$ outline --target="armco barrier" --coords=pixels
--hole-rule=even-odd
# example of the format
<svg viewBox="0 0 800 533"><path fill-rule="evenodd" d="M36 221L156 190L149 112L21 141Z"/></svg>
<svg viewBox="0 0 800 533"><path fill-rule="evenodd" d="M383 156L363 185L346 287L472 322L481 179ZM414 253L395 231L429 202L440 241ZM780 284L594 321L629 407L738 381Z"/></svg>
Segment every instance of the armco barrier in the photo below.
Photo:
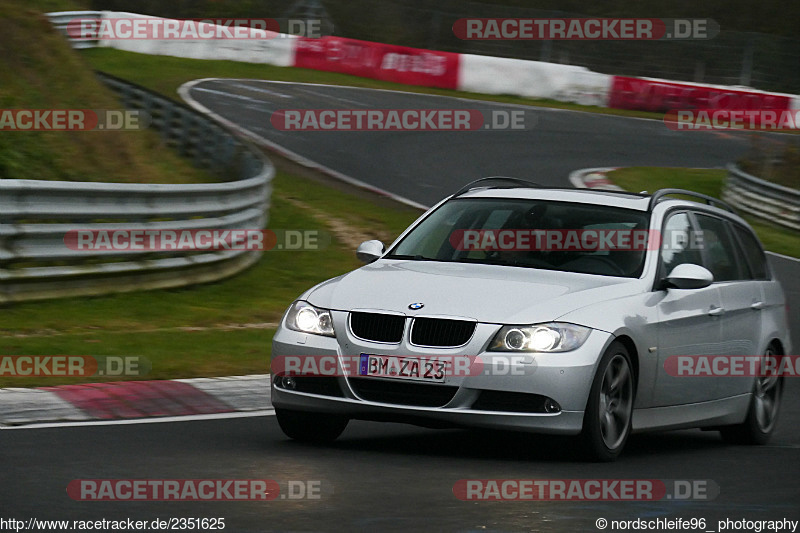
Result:
<svg viewBox="0 0 800 533"><path fill-rule="evenodd" d="M266 226L274 167L260 152L239 140L215 123L187 107L139 87L109 76L101 75L102 79L120 95L127 108L147 111L153 118L152 127L158 130L163 140L208 169L231 180L218 183L189 185L96 183L0 179L0 303L28 300L181 286L217 280L237 273L251 265L260 257L261 251L234 250L194 252L158 251L139 252L104 250L82 251L70 249L63 240L69 230L108 230L133 228L151 230L213 229L262 229Z"/></svg>
<svg viewBox="0 0 800 533"><path fill-rule="evenodd" d="M734 165L729 165L727 178L722 193L722 198L735 207L747 213L795 230L800 230L800 191L766 181L746 173Z"/></svg>

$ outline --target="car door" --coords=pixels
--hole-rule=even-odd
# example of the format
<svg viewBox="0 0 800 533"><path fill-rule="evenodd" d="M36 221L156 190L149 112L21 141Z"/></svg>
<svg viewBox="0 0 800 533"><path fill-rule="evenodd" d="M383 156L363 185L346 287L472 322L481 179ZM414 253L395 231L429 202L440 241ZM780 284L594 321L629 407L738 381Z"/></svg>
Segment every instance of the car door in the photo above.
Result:
<svg viewBox="0 0 800 533"><path fill-rule="evenodd" d="M657 302L658 319L657 374L653 392L653 407L685 404L707 401L714 397L715 378L711 376L673 376L667 369L676 366L668 364L669 357L700 355L718 355L722 353L721 344L722 321L719 315L722 305L719 290L715 283L707 287L698 289L679 289L671 288L659 291L660 298ZM679 264L687 263L703 265L703 260L694 224L688 211L675 211L668 214L662 230L662 241L658 277L663 278Z"/></svg>
<svg viewBox="0 0 800 533"><path fill-rule="evenodd" d="M728 358L728 363L719 367L721 375L717 377L714 389L714 398L722 398L732 395L743 386L743 381L752 382L725 375L731 369L730 365L732 358L756 353L761 327L760 315L752 306L761 299L759 286L750 277L750 270L728 223L720 217L704 213L696 213L695 218L703 239L703 252L705 265L712 273L721 298L721 309L719 317L722 327L721 353Z"/></svg>
<svg viewBox="0 0 800 533"><path fill-rule="evenodd" d="M707 217L698 216L698 223L704 232L718 232L724 229L728 236L734 261L738 266L737 279L719 283L724 310L722 335L725 353L731 357L760 355L762 349L763 313L767 305L765 301L764 286L767 277L766 262L763 251L754 236L746 228L735 223L724 221L724 227ZM751 392L754 378L746 376L729 376L718 378L716 393L719 398L723 398Z"/></svg>

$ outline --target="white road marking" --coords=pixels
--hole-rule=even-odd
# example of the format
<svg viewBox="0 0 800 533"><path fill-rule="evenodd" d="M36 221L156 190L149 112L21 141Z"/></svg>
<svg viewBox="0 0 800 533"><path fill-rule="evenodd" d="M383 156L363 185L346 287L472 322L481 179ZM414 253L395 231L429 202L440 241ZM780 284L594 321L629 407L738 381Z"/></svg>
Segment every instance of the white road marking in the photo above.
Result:
<svg viewBox="0 0 800 533"><path fill-rule="evenodd" d="M17 426L4 426L0 425L0 430L16 430L75 427L140 424L155 423L188 422L221 419L254 417L263 416L271 416L275 415L274 409L264 409L266 410L243 412L236 412L208 414L165 417L133 419L107 420L100 420L80 422L62 422L40 423Z"/></svg>
<svg viewBox="0 0 800 533"><path fill-rule="evenodd" d="M268 100L263 100L242 95L239 95L227 92L217 90L213 89L201 88L195 88L196 91L208 93L226 97L228 98L242 100L259 104L262 106L272 103ZM258 109L262 111L267 111L259 108Z"/></svg>
<svg viewBox="0 0 800 533"><path fill-rule="evenodd" d="M281 98L285 98L289 99L293 98L293 95L285 94L270 90L256 87L242 83L236 83L231 86L235 87L256 92L277 96Z"/></svg>

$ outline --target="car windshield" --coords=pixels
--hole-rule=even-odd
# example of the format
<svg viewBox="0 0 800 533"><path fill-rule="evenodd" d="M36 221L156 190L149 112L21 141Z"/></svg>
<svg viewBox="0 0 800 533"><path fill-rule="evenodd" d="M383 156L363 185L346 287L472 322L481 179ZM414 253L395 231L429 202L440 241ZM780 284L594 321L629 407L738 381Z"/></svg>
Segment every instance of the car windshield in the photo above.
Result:
<svg viewBox="0 0 800 533"><path fill-rule="evenodd" d="M386 257L391 259L492 264L612 276L639 277L648 243L648 215L644 212L600 205L524 199L458 198L445 203L428 216L396 245Z"/></svg>

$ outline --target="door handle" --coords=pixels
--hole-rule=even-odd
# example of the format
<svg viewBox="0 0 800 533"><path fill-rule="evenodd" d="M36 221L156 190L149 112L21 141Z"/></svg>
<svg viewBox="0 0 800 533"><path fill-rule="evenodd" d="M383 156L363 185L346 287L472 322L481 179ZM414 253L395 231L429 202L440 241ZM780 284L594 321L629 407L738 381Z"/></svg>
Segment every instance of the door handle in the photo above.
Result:
<svg viewBox="0 0 800 533"><path fill-rule="evenodd" d="M759 301L758 302L754 302L750 307L754 310L761 310L765 308L765 304L763 302Z"/></svg>
<svg viewBox="0 0 800 533"><path fill-rule="evenodd" d="M721 307L715 306L712 305L708 311L708 315L713 316L720 316L725 314L725 309Z"/></svg>

